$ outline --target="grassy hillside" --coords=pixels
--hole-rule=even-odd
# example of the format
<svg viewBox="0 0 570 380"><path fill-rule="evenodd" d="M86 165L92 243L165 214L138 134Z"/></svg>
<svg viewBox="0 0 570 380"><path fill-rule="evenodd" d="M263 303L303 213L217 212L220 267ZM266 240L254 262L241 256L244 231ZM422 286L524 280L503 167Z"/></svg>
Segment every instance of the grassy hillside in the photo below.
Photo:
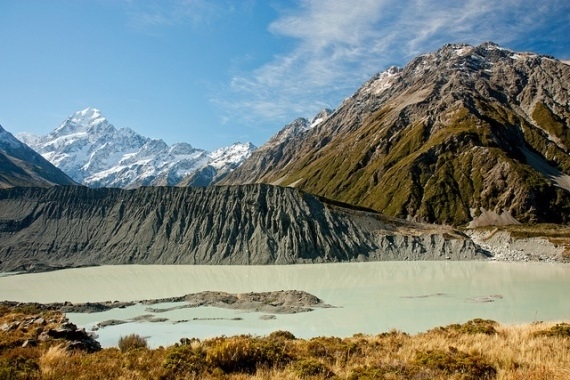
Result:
<svg viewBox="0 0 570 380"><path fill-rule="evenodd" d="M295 187L331 199L370 208L392 216L440 224L465 225L484 212L503 214L524 223L570 223L570 151L569 66L549 57L526 53L518 54L491 44L476 46L446 45L436 52L420 56L410 62L404 69L373 77L324 121L286 144L263 147L229 177L227 183L266 182ZM264 162L272 162L270 169L260 170Z"/></svg>

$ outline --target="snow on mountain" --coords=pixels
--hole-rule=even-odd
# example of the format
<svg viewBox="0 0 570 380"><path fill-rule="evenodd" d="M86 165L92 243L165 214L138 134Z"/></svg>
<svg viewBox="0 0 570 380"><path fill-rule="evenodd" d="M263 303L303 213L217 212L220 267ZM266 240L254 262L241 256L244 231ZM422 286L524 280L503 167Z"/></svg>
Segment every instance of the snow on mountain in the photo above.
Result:
<svg viewBox="0 0 570 380"><path fill-rule="evenodd" d="M179 186L206 186L210 184L219 182L244 162L257 149L253 143L235 143L228 147L222 147L208 154L208 163L184 178L179 184Z"/></svg>
<svg viewBox="0 0 570 380"><path fill-rule="evenodd" d="M38 136L27 133L18 134L19 138L77 181L89 187L109 187L132 188L140 186L159 185L171 186L176 185L187 176L214 162L217 170L233 170L236 166L236 162L242 162L255 147L250 144L235 144L231 147L226 148L225 154L197 149L186 143L177 143L170 146L160 139L153 139L142 136L128 128L116 129L97 109L87 108L72 115L53 131L45 136ZM242 149L233 148L237 145L243 145Z"/></svg>
<svg viewBox="0 0 570 380"><path fill-rule="evenodd" d="M262 150L285 144L295 137L317 126L327 119L334 111L329 109L324 109L310 120L305 118L298 118L283 128L260 148Z"/></svg>
<svg viewBox="0 0 570 380"><path fill-rule="evenodd" d="M72 179L65 174L28 146L20 141L7 131L0 126L0 188L19 186L39 186L70 185L75 184Z"/></svg>
<svg viewBox="0 0 570 380"><path fill-rule="evenodd" d="M223 147L216 150L210 154L210 160L209 164L218 170L223 168L229 164L238 165L242 163L246 159L247 159L256 148L252 143L235 143L228 147Z"/></svg>
<svg viewBox="0 0 570 380"><path fill-rule="evenodd" d="M5 148L17 149L22 147L24 144L17 139L9 132L5 130L4 130L2 126L0 126L0 147Z"/></svg>

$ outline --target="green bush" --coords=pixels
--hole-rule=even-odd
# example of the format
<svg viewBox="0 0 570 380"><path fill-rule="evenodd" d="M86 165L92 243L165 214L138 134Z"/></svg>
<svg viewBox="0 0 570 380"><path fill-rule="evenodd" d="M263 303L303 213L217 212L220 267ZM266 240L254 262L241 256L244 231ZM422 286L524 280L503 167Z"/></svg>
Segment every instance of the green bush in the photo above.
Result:
<svg viewBox="0 0 570 380"><path fill-rule="evenodd" d="M497 334L495 327L498 323L496 321L476 318L467 322L463 324L453 324L443 327L439 327L430 331L449 332L453 332L461 334L478 334L493 335Z"/></svg>
<svg viewBox="0 0 570 380"><path fill-rule="evenodd" d="M353 341L336 337L317 337L309 340L306 346L308 356L324 360L330 364L336 363L339 361L346 362L356 355L362 355L362 346L361 348L362 341Z"/></svg>
<svg viewBox="0 0 570 380"><path fill-rule="evenodd" d="M292 333L288 331L278 330L278 331L271 332L267 338L267 339L272 340L294 340L297 338Z"/></svg>
<svg viewBox="0 0 570 380"><path fill-rule="evenodd" d="M208 346L207 353L207 361L212 368L219 368L226 373L238 372L251 374L256 372L257 368L282 368L294 359L287 345L287 341L283 339L273 339L269 337L263 338L259 338L248 336L239 336L230 338L219 338L203 343Z"/></svg>
<svg viewBox="0 0 570 380"><path fill-rule="evenodd" d="M25 379L40 379L39 367L37 363L34 359L21 356L16 357L0 359L0 379L8 379L12 380Z"/></svg>
<svg viewBox="0 0 570 380"><path fill-rule="evenodd" d="M256 346L253 342L251 337L240 336L235 338L218 339L216 344L207 351L207 361L213 368L219 368L226 373L239 372L254 374L256 370L259 359L259 353Z"/></svg>
<svg viewBox="0 0 570 380"><path fill-rule="evenodd" d="M118 345L119 349L124 353L130 350L137 349L148 349L148 344L145 338L142 337L137 334L132 334L125 336L119 338Z"/></svg>
<svg viewBox="0 0 570 380"><path fill-rule="evenodd" d="M210 369L206 360L206 355L201 347L193 347L189 344L184 344L179 346L175 346L169 349L162 367L165 369L165 378L171 379L180 377L184 378L188 375L196 376L208 372Z"/></svg>
<svg viewBox="0 0 570 380"><path fill-rule="evenodd" d="M420 352L416 355L415 364L448 374L459 374L462 380L473 380L494 379L496 375L497 371L492 365L488 363L479 355L473 355L460 351L453 347L449 347L449 351L437 350L431 350L424 352Z"/></svg>
<svg viewBox="0 0 570 380"><path fill-rule="evenodd" d="M538 336L557 337L561 338L570 337L570 324L566 323L555 324L551 329L547 330L538 331L534 333L534 336Z"/></svg>
<svg viewBox="0 0 570 380"><path fill-rule="evenodd" d="M334 376L334 374L325 364L314 359L304 359L295 363L293 367L295 374L302 379L311 378L311 377L330 378Z"/></svg>
<svg viewBox="0 0 570 380"><path fill-rule="evenodd" d="M361 366L352 369L348 375L347 380L362 380L385 379L397 380L420 379L428 379L430 378L429 374L423 373L420 367L414 366L408 366L404 364L396 364L392 365L389 365L377 367L373 366Z"/></svg>

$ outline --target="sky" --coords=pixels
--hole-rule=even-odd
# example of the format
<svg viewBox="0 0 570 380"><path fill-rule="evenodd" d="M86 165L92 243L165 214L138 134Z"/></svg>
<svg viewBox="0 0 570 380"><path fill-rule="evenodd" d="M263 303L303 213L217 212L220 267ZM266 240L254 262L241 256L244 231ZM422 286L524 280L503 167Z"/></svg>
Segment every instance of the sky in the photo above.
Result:
<svg viewBox="0 0 570 380"><path fill-rule="evenodd" d="M570 60L570 2L565 0L260 0L0 0L0 125L12 133L27 132L46 135L73 113L88 107L98 108L116 128L128 127L147 137L163 139L166 143L187 142L198 148L211 150L237 142L249 141L260 146L287 124L299 117L311 118L324 108L335 108L373 75L395 65L403 67L417 55L436 50L446 43L465 43L476 45L489 40L516 51L530 51Z"/></svg>

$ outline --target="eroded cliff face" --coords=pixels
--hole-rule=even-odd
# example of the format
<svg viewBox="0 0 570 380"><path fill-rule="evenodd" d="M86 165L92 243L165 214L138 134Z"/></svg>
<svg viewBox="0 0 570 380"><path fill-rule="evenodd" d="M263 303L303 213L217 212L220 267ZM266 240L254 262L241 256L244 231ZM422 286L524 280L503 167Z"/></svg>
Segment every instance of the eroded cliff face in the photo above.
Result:
<svg viewBox="0 0 570 380"><path fill-rule="evenodd" d="M203 188L150 187L133 190L109 189L89 189L84 187L20 188L0 190L0 271L21 271L46 270L50 267L119 264L278 264L396 259L475 259L484 257L483 251L467 237L450 228L417 224L383 216L377 213L353 209L330 203L298 190L267 185L246 185Z"/></svg>

